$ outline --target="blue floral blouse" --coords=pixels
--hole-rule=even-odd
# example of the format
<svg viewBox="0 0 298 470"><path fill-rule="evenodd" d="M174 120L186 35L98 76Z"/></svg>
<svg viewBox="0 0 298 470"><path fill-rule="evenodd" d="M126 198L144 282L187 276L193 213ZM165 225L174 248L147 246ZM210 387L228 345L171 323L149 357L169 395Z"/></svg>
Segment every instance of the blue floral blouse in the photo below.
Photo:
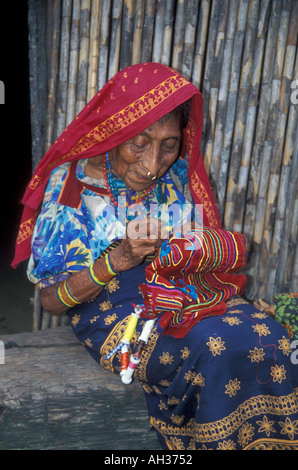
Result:
<svg viewBox="0 0 298 470"><path fill-rule="evenodd" d="M28 264L27 273L29 280L43 288L65 279L71 274L79 271L91 265L109 245L118 239L125 238L127 221L147 214L153 217L160 217L163 225L167 227L170 234L174 227L181 226L193 217L194 207L186 198L188 184L187 163L179 159L164 176L157 181L155 186L142 205L138 204L136 213L135 206L129 205L134 199L122 181L117 181L119 195L128 200L128 208L123 207L118 213L115 207L107 196L101 196L85 188L81 195L82 203L78 209L67 206L57 202L68 170L69 162L56 168L52 173L47 185L41 211L37 220L32 238L32 253ZM80 160L77 165L76 176L79 180L94 186L104 187L104 181L93 179L85 175L84 168L88 160ZM173 180L179 180L179 190Z"/></svg>

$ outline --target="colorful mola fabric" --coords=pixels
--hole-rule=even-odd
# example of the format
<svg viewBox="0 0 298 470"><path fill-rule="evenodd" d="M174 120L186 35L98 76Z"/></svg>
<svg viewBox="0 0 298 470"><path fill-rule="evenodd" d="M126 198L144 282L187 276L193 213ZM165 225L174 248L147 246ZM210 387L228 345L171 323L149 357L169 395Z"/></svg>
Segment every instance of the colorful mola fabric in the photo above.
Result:
<svg viewBox="0 0 298 470"><path fill-rule="evenodd" d="M179 238L172 237L169 241L163 243L156 258L146 269L146 283L139 286L144 298L145 309L141 315L145 318L158 318L158 326L160 331L178 338L184 337L193 325L200 320L208 316L224 314L226 310L226 301L237 294L242 294L246 283L246 275L236 273L246 265L247 258L246 239L243 234L205 227L200 230L194 230Z"/></svg>

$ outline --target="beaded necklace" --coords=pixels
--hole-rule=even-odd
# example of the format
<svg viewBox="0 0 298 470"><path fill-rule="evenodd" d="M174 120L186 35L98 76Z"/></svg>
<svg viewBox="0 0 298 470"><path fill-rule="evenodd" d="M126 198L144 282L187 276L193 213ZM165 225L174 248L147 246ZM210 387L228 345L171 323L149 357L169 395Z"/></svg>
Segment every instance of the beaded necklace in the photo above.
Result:
<svg viewBox="0 0 298 470"><path fill-rule="evenodd" d="M118 206L118 201L117 201L119 193L116 178L113 174L111 164L109 159L108 151L104 157L104 175L105 187L107 188L109 196L113 205ZM133 204L138 204L145 201L145 200L155 185L155 182L153 182L150 187L143 191L141 196L133 199Z"/></svg>

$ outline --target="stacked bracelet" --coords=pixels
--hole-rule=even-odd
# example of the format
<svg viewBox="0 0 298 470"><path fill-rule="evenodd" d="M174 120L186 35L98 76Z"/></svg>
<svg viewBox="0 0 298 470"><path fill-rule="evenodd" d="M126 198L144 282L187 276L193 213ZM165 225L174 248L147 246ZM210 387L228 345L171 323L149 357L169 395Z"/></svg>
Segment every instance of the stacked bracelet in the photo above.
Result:
<svg viewBox="0 0 298 470"><path fill-rule="evenodd" d="M109 254L108 252L105 256L105 261L108 271L111 276L114 276L118 273L114 271L111 266L110 261Z"/></svg>
<svg viewBox="0 0 298 470"><path fill-rule="evenodd" d="M94 263L89 268L89 273L92 281L101 287L104 287L117 273L113 269L111 265L108 252L104 257L105 263L103 268L100 273L100 279L94 271ZM74 298L70 292L67 285L66 280L59 283L57 289L57 295L60 301L66 306L70 308L75 306L81 303Z"/></svg>
<svg viewBox="0 0 298 470"><path fill-rule="evenodd" d="M69 307L73 307L76 305L82 303L78 301L71 295L67 286L66 280L64 281L59 283L57 290L57 295L59 299L65 306Z"/></svg>
<svg viewBox="0 0 298 470"><path fill-rule="evenodd" d="M111 265L109 257L109 253L108 253L104 256L105 264L105 269L101 270L100 274L100 278L95 274L94 269L94 264L89 267L89 272L90 276L93 281L93 282L102 287L103 287L118 273L113 270L113 269Z"/></svg>
<svg viewBox="0 0 298 470"><path fill-rule="evenodd" d="M89 268L89 273L91 278L93 282L100 286L104 287L108 281L102 281L97 278L94 272L93 266L92 264Z"/></svg>

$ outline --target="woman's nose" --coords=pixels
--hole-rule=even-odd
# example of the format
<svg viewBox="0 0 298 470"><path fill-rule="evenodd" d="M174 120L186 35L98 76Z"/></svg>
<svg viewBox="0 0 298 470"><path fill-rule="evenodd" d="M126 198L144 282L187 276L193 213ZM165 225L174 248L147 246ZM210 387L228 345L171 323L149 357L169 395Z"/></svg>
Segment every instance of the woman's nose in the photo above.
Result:
<svg viewBox="0 0 298 470"><path fill-rule="evenodd" d="M160 169L160 159L161 161L160 154L160 150L159 146L154 146L152 147L150 152L148 152L146 159L143 164L147 171L148 172L150 173L151 177L152 177L156 176Z"/></svg>

